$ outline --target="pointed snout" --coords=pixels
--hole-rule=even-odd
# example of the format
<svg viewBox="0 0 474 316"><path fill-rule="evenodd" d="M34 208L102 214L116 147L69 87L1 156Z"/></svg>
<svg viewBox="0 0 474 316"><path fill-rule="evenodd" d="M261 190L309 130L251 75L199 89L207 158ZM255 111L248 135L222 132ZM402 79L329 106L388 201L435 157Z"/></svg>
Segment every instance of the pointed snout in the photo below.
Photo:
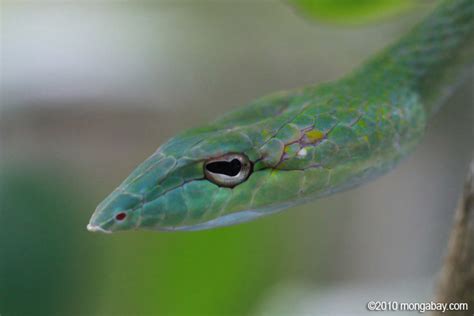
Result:
<svg viewBox="0 0 474 316"><path fill-rule="evenodd" d="M110 233L112 233L112 231L104 229L101 227L97 225L90 223L87 226L87 230L93 232Z"/></svg>
<svg viewBox="0 0 474 316"><path fill-rule="evenodd" d="M138 197L122 190L115 190L102 202L98 205L91 218L86 229L92 232L111 233L115 231L133 229L136 223L137 212L133 212L141 205L141 199Z"/></svg>

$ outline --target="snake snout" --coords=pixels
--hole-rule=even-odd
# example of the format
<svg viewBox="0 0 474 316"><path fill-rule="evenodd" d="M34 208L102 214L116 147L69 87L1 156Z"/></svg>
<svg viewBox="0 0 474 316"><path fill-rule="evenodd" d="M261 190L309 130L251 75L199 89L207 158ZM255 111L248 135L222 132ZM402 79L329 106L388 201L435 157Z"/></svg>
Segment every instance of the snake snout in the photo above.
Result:
<svg viewBox="0 0 474 316"><path fill-rule="evenodd" d="M111 232L111 231L105 229L97 225L95 225L91 223L90 222L87 226L87 230L93 232L112 233Z"/></svg>
<svg viewBox="0 0 474 316"><path fill-rule="evenodd" d="M141 199L133 194L119 190L114 190L104 201L98 205L87 226L87 230L94 232L111 233L115 231L133 229L137 225L138 215L138 209L141 204Z"/></svg>

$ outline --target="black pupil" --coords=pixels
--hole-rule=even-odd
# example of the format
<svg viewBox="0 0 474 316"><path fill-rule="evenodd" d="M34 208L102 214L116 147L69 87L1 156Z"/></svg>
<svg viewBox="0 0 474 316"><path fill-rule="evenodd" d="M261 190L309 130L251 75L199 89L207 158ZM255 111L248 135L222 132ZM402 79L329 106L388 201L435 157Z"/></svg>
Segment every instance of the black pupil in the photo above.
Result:
<svg viewBox="0 0 474 316"><path fill-rule="evenodd" d="M206 169L209 171L213 173L222 174L229 176L236 176L240 171L242 166L241 162L237 159L233 159L231 162L223 161L213 162L206 165Z"/></svg>

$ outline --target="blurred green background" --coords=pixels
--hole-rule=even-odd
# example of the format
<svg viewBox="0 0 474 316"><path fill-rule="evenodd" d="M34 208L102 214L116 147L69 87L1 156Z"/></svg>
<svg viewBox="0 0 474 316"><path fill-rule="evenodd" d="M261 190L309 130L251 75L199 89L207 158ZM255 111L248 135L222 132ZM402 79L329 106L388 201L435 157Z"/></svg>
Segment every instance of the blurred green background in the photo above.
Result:
<svg viewBox="0 0 474 316"><path fill-rule="evenodd" d="M275 91L336 79L409 30L434 5L429 2L375 23L352 26L310 21L285 2L267 1L185 1L175 2L57 1L1 2L0 217L0 315L363 315L368 300L430 301L449 235L453 212L473 146L472 77L449 99L448 104L434 120L422 145L393 172L365 186L246 224L207 231L173 233L135 232L106 235L89 233L85 227L96 205L139 163L154 151L164 140L184 129L204 123L259 96Z"/></svg>

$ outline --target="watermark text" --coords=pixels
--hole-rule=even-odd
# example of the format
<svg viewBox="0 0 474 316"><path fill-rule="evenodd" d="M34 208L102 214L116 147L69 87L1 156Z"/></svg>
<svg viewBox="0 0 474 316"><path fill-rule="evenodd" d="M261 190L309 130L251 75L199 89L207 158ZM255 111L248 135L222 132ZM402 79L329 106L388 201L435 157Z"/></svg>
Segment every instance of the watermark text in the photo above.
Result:
<svg viewBox="0 0 474 316"><path fill-rule="evenodd" d="M457 302L451 303L425 302L409 302L387 301L369 301L366 306L369 311L416 311L420 313L430 312L434 311L438 311L443 313L451 311L467 311L469 308L468 303Z"/></svg>

